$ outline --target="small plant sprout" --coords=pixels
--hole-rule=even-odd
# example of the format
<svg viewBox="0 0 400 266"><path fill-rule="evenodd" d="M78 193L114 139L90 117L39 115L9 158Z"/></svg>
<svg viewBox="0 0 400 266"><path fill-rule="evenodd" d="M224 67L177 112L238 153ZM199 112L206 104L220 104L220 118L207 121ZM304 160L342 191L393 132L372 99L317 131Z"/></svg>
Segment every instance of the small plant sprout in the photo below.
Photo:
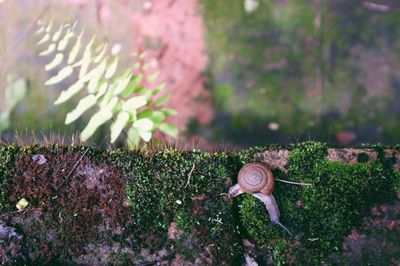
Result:
<svg viewBox="0 0 400 266"><path fill-rule="evenodd" d="M56 73L46 81L45 85L49 86L68 81L72 82L68 88L61 92L54 104L57 105L65 103L75 96L80 99L76 107L66 115L65 124L71 124L89 110L94 108L97 110L91 117L80 135L81 140L85 141L94 135L98 128L107 123L111 122L110 129L111 143L115 142L124 131L127 145L134 148L142 141L148 142L152 137L154 131L158 130L172 137L178 137L178 128L166 122L167 116L176 115L175 110L164 107L170 95L162 92L166 84L156 84L156 80L160 73L157 69L155 71L153 59L148 59L144 53L138 54L135 65L124 70L119 69L119 60L118 55L121 49L121 45L117 44L110 47L106 44L97 44L94 35L87 44L83 41L85 30L77 31L77 23L61 25L57 27L51 22L47 24L39 21L37 33L41 37L37 44L42 49L38 56L49 57L49 63L45 65L45 70ZM85 95L79 94L83 91L87 92Z"/></svg>

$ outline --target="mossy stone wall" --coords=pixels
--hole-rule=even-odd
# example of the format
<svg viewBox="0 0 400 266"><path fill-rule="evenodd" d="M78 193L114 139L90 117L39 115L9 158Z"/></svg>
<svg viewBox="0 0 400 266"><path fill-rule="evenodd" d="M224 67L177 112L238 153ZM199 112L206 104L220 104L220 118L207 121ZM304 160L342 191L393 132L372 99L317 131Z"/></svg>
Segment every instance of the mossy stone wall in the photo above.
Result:
<svg viewBox="0 0 400 266"><path fill-rule="evenodd" d="M283 264L287 263L306 264L334 263L341 250L344 237L350 233L352 228L359 226L374 204L391 201L399 184L399 175L394 169L395 157L389 158L382 155L383 147L378 146L370 147L379 153L378 159L372 162L360 156L360 162L352 165L327 160L328 145L322 143L309 142L285 147L275 146L251 149L238 152L208 152L168 149L148 152L119 150L104 151L92 148L81 158L87 148L79 146L63 147L55 145L49 147L31 146L22 147L0 146L0 222L15 229L23 237L17 254L8 254L9 260L4 263L27 262L43 262L43 257L30 257L33 248L37 254L57 243L59 250L44 262L82 262L82 258L94 257L102 263L149 263L178 260L203 264L241 264L248 249L244 239L254 243L259 255L256 259L262 263ZM74 197L84 197L89 202L93 201L93 208L101 208L98 220L92 221L100 233L87 239L84 230L71 231L67 224L56 220L54 215L46 215L46 204L33 201L29 193L22 195L31 203L23 213L30 216L30 209L41 208L39 219L48 219L42 223L57 224L61 227L50 240L27 229L27 225L18 224L13 217L21 214L15 213L16 195L11 196L16 183L28 170L18 168L22 161L29 161L34 154L43 154L54 169L47 169L46 178L65 178L75 164L61 164L62 158L70 156L83 167L73 172L65 184L84 192ZM295 234L291 236L280 227L271 224L264 205L257 199L248 194L232 199L226 198L229 187L236 183L236 174L245 163L261 160L256 154L264 151L290 149L288 172L272 169L277 178L309 183L313 186L298 186L277 182L274 193L281 213L281 222ZM129 208L129 214L118 213L118 222L112 223L113 230L104 230L105 216L100 213L109 213L110 204L100 207L96 205L102 196L102 190L91 190L87 180L92 180L99 188L107 184L100 176L108 174L108 178L122 178L125 185L124 201L119 208ZM77 235L74 239L80 239L82 249L72 251L58 243L63 238L62 231ZM107 254L109 261L90 252L99 243L110 247ZM27 186L42 186L39 181L32 179ZM50 189L48 197L54 197L58 189ZM111 196L118 192L112 187L108 187ZM6 246L8 242L3 240L0 244L0 250ZM143 254L143 250L148 254L164 254L157 257ZM58 165L54 158L60 161Z"/></svg>

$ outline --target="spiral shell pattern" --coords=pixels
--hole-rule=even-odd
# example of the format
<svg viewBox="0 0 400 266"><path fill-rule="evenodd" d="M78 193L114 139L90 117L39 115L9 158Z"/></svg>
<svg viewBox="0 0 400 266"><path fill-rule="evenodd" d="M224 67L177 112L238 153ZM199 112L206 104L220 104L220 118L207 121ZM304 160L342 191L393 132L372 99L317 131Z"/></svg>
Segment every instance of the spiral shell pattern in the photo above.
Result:
<svg viewBox="0 0 400 266"><path fill-rule="evenodd" d="M238 182L244 191L251 193L260 192L266 195L271 195L273 190L275 181L271 171L268 167L261 163L249 163L242 167L243 168L239 171L238 178Z"/></svg>

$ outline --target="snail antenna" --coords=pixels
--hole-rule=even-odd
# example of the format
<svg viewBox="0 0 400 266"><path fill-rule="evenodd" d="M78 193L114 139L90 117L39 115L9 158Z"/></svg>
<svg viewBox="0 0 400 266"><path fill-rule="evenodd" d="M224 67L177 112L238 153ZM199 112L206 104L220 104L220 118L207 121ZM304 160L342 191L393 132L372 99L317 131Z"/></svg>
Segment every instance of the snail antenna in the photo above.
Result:
<svg viewBox="0 0 400 266"><path fill-rule="evenodd" d="M293 235L282 223L278 222L276 224L280 225L284 230L288 232L290 236L294 236Z"/></svg>

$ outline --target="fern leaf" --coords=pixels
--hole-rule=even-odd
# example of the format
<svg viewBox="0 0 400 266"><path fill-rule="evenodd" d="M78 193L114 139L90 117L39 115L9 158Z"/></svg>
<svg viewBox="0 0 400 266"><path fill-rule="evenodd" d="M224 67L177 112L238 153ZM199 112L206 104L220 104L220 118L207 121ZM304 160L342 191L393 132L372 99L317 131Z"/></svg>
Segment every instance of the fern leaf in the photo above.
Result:
<svg viewBox="0 0 400 266"><path fill-rule="evenodd" d="M80 50L81 46L81 39L84 32L84 29L83 29L80 34L77 38L76 42L69 55L68 61L68 64L73 64L75 61Z"/></svg>
<svg viewBox="0 0 400 266"><path fill-rule="evenodd" d="M73 69L71 66L67 66L65 67L59 71L57 75L51 78L45 82L45 86L52 85L56 84L60 82L66 78L73 73Z"/></svg>
<svg viewBox="0 0 400 266"><path fill-rule="evenodd" d="M125 102L122 106L123 110L128 111L126 112L131 112L135 111L140 108L146 105L147 102L145 97L143 96L135 96Z"/></svg>
<svg viewBox="0 0 400 266"><path fill-rule="evenodd" d="M49 71L55 68L61 64L63 60L64 56L62 53L57 53L53 60L49 63L45 65L45 70L48 71Z"/></svg>
<svg viewBox="0 0 400 266"><path fill-rule="evenodd" d="M78 104L74 110L68 113L66 117L65 124L67 125L71 123L77 119L85 112L97 103L97 99L93 94L89 95L80 100Z"/></svg>
<svg viewBox="0 0 400 266"><path fill-rule="evenodd" d="M47 34L48 33L51 31L53 23L53 20L51 20L45 30Z"/></svg>
<svg viewBox="0 0 400 266"><path fill-rule="evenodd" d="M122 98L123 97L127 97L132 94L132 93L137 92L138 86L144 75L140 74L131 79L131 80L125 88L121 93Z"/></svg>
<svg viewBox="0 0 400 266"><path fill-rule="evenodd" d="M174 138L177 138L179 133L179 132L178 128L173 125L166 123L161 123L159 127L160 131L161 131L166 134Z"/></svg>
<svg viewBox="0 0 400 266"><path fill-rule="evenodd" d="M129 130L127 134L127 141L128 145L132 147L136 147L139 143L140 141L140 137L139 132L136 128L132 126Z"/></svg>
<svg viewBox="0 0 400 266"><path fill-rule="evenodd" d="M84 85L84 83L79 80L71 86L66 90L61 92L61 93L54 103L56 105L58 105L67 101L82 89Z"/></svg>
<svg viewBox="0 0 400 266"><path fill-rule="evenodd" d="M94 35L89 43L86 47L83 54L82 63L79 74L79 78L81 78L86 75L88 68L91 62L92 57L92 53L91 48L94 42L95 38L95 36Z"/></svg>
<svg viewBox="0 0 400 266"><path fill-rule="evenodd" d="M97 86L103 75L105 71L107 65L107 61L108 60L104 59L103 60L99 65L89 72L86 76L81 79L84 81L89 81L88 88L89 93L95 93L96 91Z"/></svg>
<svg viewBox="0 0 400 266"><path fill-rule="evenodd" d="M110 110L106 109L101 110L92 116L87 125L81 133L80 137L82 141L85 141L91 137L99 127L108 121L112 118L113 114Z"/></svg>
<svg viewBox="0 0 400 266"><path fill-rule="evenodd" d="M101 84L99 88L98 92L96 96L97 99L100 99L106 92L108 88L108 84L109 83L105 82Z"/></svg>
<svg viewBox="0 0 400 266"><path fill-rule="evenodd" d="M130 69L128 69L124 74L125 77L121 79L118 79L116 86L113 91L115 96L119 95L127 86L131 79L132 75L132 73ZM129 74L126 76L127 72Z"/></svg>
<svg viewBox="0 0 400 266"><path fill-rule="evenodd" d="M74 35L75 34L71 31L72 30L68 28L68 29L63 39L62 38L58 45L57 50L60 51L64 51L67 46L69 41Z"/></svg>
<svg viewBox="0 0 400 266"><path fill-rule="evenodd" d="M95 58L94 61L95 64L99 63L103 58L107 49L107 45L105 44L101 46L101 50L102 49Z"/></svg>
<svg viewBox="0 0 400 266"><path fill-rule="evenodd" d="M156 71L156 72L150 75L147 79L148 82L151 83L155 81L159 76L160 75L160 71Z"/></svg>
<svg viewBox="0 0 400 266"><path fill-rule="evenodd" d="M56 44L52 43L53 44L50 44L48 48L45 50L39 53L39 56L46 56L50 54L54 51L55 51L56 47Z"/></svg>
<svg viewBox="0 0 400 266"><path fill-rule="evenodd" d="M166 94L162 96L157 100L155 101L154 106L158 107L164 105L168 100L170 96L170 94Z"/></svg>
<svg viewBox="0 0 400 266"><path fill-rule="evenodd" d="M60 25L59 28L54 34L52 38L53 43L54 42L58 42L59 38L60 39L62 31L63 31L63 25Z"/></svg>
<svg viewBox="0 0 400 266"><path fill-rule="evenodd" d="M37 35L41 34L45 32L45 28L46 27L42 26L34 33Z"/></svg>
<svg viewBox="0 0 400 266"><path fill-rule="evenodd" d="M48 34L45 34L42 38L37 44L38 45L44 44L45 43L49 41L50 39L50 34L46 33Z"/></svg>
<svg viewBox="0 0 400 266"><path fill-rule="evenodd" d="M129 115L127 112L123 111L121 111L118 115L115 122L112 125L110 129L111 131L111 143L114 143L121 133L127 124L129 120Z"/></svg>
<svg viewBox="0 0 400 266"><path fill-rule="evenodd" d="M118 64L118 57L115 57L114 60L109 67L108 67L104 77L106 79L110 79L114 74L117 68Z"/></svg>
<svg viewBox="0 0 400 266"><path fill-rule="evenodd" d="M146 118L142 118L144 119L139 119L134 122L133 125L133 126L139 130L139 132L144 132L151 131L153 127L153 123L150 119Z"/></svg>

